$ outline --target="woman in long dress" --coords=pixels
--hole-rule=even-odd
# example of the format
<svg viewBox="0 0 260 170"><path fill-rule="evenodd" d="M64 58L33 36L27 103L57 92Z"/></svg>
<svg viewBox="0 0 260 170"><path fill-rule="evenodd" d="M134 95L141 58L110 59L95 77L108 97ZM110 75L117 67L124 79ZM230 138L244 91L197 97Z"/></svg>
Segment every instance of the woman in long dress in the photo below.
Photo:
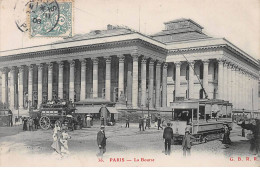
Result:
<svg viewBox="0 0 260 170"><path fill-rule="evenodd" d="M60 139L61 135L61 131L60 127L58 123L55 123L55 126L53 130L53 142L51 146L58 154L61 154L61 144Z"/></svg>
<svg viewBox="0 0 260 170"><path fill-rule="evenodd" d="M222 143L225 144L226 144L230 145L231 143L230 136L230 132L229 128L227 124L225 124L224 127L224 134Z"/></svg>

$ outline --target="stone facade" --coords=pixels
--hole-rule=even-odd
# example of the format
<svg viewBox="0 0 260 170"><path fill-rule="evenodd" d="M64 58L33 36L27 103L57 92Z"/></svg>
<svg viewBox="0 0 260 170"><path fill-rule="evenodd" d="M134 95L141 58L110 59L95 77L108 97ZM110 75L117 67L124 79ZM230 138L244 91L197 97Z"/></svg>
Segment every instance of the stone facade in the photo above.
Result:
<svg viewBox="0 0 260 170"><path fill-rule="evenodd" d="M203 98L227 100L232 103L235 110L258 110L258 95L259 65L256 60L224 39L217 39L209 37L202 32L203 28L193 21L189 20L178 20L165 23L167 29L150 37L126 28L109 26L107 30L91 32L85 35L76 36L53 44L1 52L0 62L1 74L1 102L9 104L10 109L14 110L21 109L28 109L29 105L39 108L41 103L57 98L61 98L74 101L78 101L88 98L103 98L113 102L120 102L131 108L149 107L154 108L166 108L179 97L187 99L198 99Z"/></svg>

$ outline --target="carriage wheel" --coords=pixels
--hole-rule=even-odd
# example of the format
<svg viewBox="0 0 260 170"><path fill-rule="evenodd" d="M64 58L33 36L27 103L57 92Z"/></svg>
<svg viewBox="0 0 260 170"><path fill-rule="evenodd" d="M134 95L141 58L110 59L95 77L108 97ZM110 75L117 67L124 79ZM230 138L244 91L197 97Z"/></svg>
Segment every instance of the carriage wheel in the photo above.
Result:
<svg viewBox="0 0 260 170"><path fill-rule="evenodd" d="M41 116L39 123L40 121L40 125L42 129L47 130L50 126L50 119L48 117L44 116L42 118Z"/></svg>

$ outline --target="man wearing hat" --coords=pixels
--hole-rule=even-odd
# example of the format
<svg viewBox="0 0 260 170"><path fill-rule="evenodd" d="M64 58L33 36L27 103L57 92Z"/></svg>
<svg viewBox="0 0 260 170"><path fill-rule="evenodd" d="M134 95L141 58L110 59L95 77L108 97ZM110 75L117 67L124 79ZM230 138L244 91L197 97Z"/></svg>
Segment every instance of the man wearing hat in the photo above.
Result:
<svg viewBox="0 0 260 170"><path fill-rule="evenodd" d="M192 139L196 139L195 137L190 134L190 132L189 128L186 128L185 131L185 136L184 134L182 142L183 152L183 156L186 156L186 151L188 154L188 156L190 156L190 152Z"/></svg>
<svg viewBox="0 0 260 170"><path fill-rule="evenodd" d="M107 139L105 135L105 126L103 125L101 125L101 129L100 130L97 134L97 142L99 149L100 152L99 152L98 156L103 156L103 155L106 151L106 139Z"/></svg>
<svg viewBox="0 0 260 170"><path fill-rule="evenodd" d="M163 137L165 145L165 155L168 155L166 154L170 155L171 149L171 141L173 138L173 129L169 126L171 125L168 121L167 126L164 130L163 135Z"/></svg>
<svg viewBox="0 0 260 170"><path fill-rule="evenodd" d="M158 131L159 129L159 128L163 129L161 126L161 121L162 123L161 118L159 114L158 118L157 122L158 120Z"/></svg>

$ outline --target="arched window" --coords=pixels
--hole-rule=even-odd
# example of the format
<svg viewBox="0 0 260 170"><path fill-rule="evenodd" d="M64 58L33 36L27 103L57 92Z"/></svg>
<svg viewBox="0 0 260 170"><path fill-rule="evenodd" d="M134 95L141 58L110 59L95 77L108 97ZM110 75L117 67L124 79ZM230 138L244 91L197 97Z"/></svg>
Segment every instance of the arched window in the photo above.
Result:
<svg viewBox="0 0 260 170"><path fill-rule="evenodd" d="M200 97L199 95L200 99L203 99L203 89L200 89Z"/></svg>
<svg viewBox="0 0 260 170"><path fill-rule="evenodd" d="M173 101L175 101L175 89L173 92Z"/></svg>

